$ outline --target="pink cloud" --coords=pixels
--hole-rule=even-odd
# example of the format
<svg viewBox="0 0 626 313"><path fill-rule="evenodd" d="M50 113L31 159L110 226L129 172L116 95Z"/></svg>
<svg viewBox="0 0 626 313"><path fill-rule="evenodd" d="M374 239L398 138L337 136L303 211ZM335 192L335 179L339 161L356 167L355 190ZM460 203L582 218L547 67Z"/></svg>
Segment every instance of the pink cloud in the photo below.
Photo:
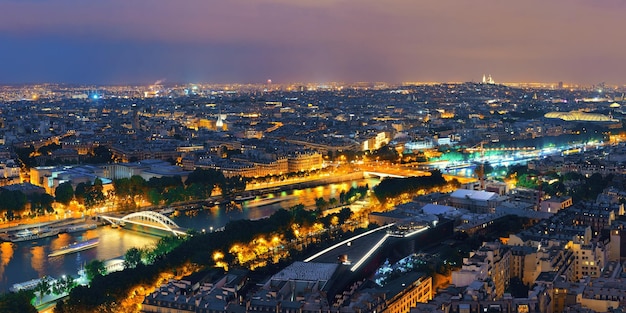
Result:
<svg viewBox="0 0 626 313"><path fill-rule="evenodd" d="M43 1L1 1L0 33L23 37L52 36L91 38L104 41L156 42L177 45L232 45L265 53L270 50L274 55L261 56L263 60L279 65L284 62L307 69L328 65L327 72L350 72L368 65L387 76L403 79L456 74L462 71L468 79L492 68L522 73L530 66L553 67L551 73L568 72L580 59L626 64L626 42L621 40L620 31L626 28L622 1L544 0L512 1L481 0L433 1L398 0L393 1L367 0L126 0L91 1L73 0Z"/></svg>

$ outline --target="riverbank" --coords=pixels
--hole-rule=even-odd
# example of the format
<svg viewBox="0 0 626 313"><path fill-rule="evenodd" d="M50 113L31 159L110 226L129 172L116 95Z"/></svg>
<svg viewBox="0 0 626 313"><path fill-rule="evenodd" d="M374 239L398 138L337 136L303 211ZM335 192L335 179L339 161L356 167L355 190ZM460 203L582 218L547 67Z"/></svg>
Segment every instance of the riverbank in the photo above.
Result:
<svg viewBox="0 0 626 313"><path fill-rule="evenodd" d="M15 241L15 236L21 232L27 232L30 230L39 230L43 229L47 232L50 232L51 236L63 233L67 233L80 232L97 228L98 224L96 221L85 217L80 218L73 218L54 221L31 224L20 224L15 226L2 228L0 230L0 241ZM23 240L21 241L27 241L45 238L47 236L41 235L43 236L35 236L31 239Z"/></svg>
<svg viewBox="0 0 626 313"><path fill-rule="evenodd" d="M152 205L142 207L132 211L120 211L115 213L124 214L128 214L140 211L154 211L158 212L162 211L169 212L173 209L182 212L189 210L196 210L201 207L208 208L233 201L242 203L245 201L236 201L239 199L249 197L259 197L274 193L286 192L297 189L301 189L312 188L325 185L347 182L348 181L361 180L365 178L363 170L357 172L334 175L310 180L303 179L282 181L269 183L260 183L250 184L246 186L246 190L232 196L232 198L228 198L220 194L215 194L206 199L188 201L173 203L169 205L160 205L156 206Z"/></svg>
<svg viewBox="0 0 626 313"><path fill-rule="evenodd" d="M71 233L62 233L56 236L25 242L14 243L10 242L1 243L0 261L0 292L7 291L12 284L47 275L56 277L75 272L91 260L96 259L105 260L123 255L130 248L141 248L155 244L161 238L150 234L107 226ZM374 178L362 179L362 173L356 172L327 177L321 177L308 183L306 188L282 192L264 190L258 192L266 194L261 197L285 197L285 201L249 208L244 206L243 202L239 204L225 202L205 210L198 209L196 213L182 214L171 218L181 227L194 229L199 232L208 232L220 230L229 222L242 219L252 220L266 218L278 210L292 207L299 204L314 208L316 199L322 197L326 199L334 198L339 199L339 194L343 191L347 192L351 187L368 184L372 188L379 180ZM92 239L97 237L101 240L96 248L52 258L46 257L53 251L75 242ZM87 215L86 219L78 218L61 222L61 220L52 220L58 225L87 221L93 222ZM155 210L175 207L174 206L150 207L144 206L139 210ZM201 201L192 203L180 204L180 208L195 206L201 207ZM39 224L21 225L12 225L29 228ZM284 190L295 188L293 183L291 186L283 186ZM336 182L322 187L325 182ZM118 211L110 213L125 214ZM306 185L300 182L300 186Z"/></svg>
<svg viewBox="0 0 626 313"><path fill-rule="evenodd" d="M257 183L246 186L246 191L255 191L263 193L272 192L277 190L281 191L293 189L309 188L323 185L348 181L364 179L364 171L350 173L333 175L329 174L327 176L315 179L304 178L295 180L295 179L288 180L269 183Z"/></svg>

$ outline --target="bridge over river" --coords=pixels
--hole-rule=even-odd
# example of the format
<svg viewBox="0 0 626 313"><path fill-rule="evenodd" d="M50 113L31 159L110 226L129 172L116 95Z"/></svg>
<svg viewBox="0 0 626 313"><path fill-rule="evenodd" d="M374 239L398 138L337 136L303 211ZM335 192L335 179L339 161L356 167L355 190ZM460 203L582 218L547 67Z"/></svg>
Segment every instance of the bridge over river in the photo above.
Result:
<svg viewBox="0 0 626 313"><path fill-rule="evenodd" d="M141 211L139 212L135 212L124 216L98 215L99 218L108 222L114 225L118 225L133 224L161 230L172 233L175 235L187 235L187 229L180 227L176 223L166 216L160 213L152 211Z"/></svg>

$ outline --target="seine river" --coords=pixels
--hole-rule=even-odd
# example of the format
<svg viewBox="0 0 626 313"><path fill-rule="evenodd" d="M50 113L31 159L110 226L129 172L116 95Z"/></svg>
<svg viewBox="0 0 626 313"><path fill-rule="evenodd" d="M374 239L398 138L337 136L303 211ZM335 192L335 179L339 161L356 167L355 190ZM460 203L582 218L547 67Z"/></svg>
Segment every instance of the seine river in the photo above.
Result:
<svg viewBox="0 0 626 313"><path fill-rule="evenodd" d="M64 234L34 241L16 243L4 242L0 244L0 292L5 292L15 283L45 276L60 277L64 275L76 276L79 269L85 264L94 259L106 260L123 256L126 251L133 247L143 247L153 245L159 240L158 236L131 230L103 226L80 233ZM192 228L198 231L216 229L223 227L231 220L248 219L259 219L269 216L280 208L287 208L301 203L307 206L314 206L316 198L323 197L327 200L333 197L338 199L341 191L347 191L352 187L367 185L371 188L379 183L379 179L371 178L283 192L268 196L284 199L283 201L257 207L255 201L248 201L237 207L227 207L222 205L209 209L197 211L193 214L182 214L172 218L181 227ZM72 254L54 257L48 257L49 253L71 243L99 237L99 245L92 249Z"/></svg>

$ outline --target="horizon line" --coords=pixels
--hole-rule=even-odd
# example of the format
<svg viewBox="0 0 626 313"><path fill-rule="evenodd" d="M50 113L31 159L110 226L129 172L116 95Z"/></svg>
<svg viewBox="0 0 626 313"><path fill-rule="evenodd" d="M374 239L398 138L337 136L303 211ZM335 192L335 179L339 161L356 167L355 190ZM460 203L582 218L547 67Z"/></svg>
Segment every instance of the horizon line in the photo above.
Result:
<svg viewBox="0 0 626 313"><path fill-rule="evenodd" d="M294 81L292 82L192 82L170 82L157 80L155 83L87 83L65 82L26 82L14 83L0 82L0 87L32 86L43 85L60 85L82 87L110 87L133 86L170 86L203 85L230 86L236 85L249 86L270 86L274 88L278 87L294 85L317 86L351 86L367 84L373 87L383 84L392 87L426 85L455 84L464 84L469 83L491 85L501 85L509 87L526 87L573 88L585 88L594 87L601 85L608 90L612 88L626 87L626 83L622 84L608 84L601 82L594 84L586 84L560 81L554 82L528 81L508 82L496 82L488 83L477 81L405 81L399 82L377 81L351 81L353 82L341 81L309 82Z"/></svg>

